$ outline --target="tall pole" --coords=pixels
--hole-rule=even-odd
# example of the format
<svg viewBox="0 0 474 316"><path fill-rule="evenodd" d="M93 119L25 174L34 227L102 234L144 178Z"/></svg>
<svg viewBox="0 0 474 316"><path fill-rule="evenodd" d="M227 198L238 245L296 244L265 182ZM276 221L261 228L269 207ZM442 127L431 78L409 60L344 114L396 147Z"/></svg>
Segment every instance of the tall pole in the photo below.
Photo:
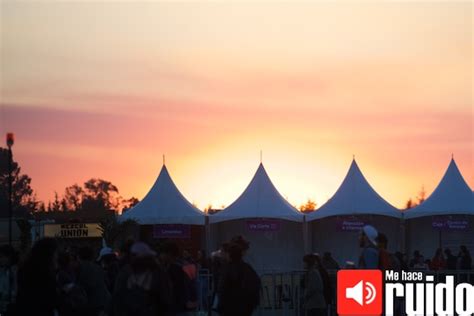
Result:
<svg viewBox="0 0 474 316"><path fill-rule="evenodd" d="M6 142L8 149L8 202L9 218L8 222L9 238L9 246L12 247L12 227L13 205L12 198L13 194L12 185L13 180L12 173L13 162L12 151L12 147L14 143L14 133L7 133L6 138ZM11 304L12 300L12 289L13 283L12 277L11 262L8 267L8 300Z"/></svg>
<svg viewBox="0 0 474 316"><path fill-rule="evenodd" d="M12 196L12 151L10 146L8 149L8 200L9 220L8 224L9 236L9 246L12 246L12 217L13 213Z"/></svg>
<svg viewBox="0 0 474 316"><path fill-rule="evenodd" d="M9 219L8 223L9 237L9 246L12 246L12 219L13 213L12 192L12 184L13 180L12 175L12 159L13 161L12 152L12 147L14 143L14 134L12 133L7 133L6 138L6 142L8 149L8 201Z"/></svg>

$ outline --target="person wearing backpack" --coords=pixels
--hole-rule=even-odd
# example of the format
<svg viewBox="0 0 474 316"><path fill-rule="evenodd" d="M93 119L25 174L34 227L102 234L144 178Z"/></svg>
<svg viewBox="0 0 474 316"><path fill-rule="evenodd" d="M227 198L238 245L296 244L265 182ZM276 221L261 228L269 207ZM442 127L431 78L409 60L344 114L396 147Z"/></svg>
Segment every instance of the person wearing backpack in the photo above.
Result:
<svg viewBox="0 0 474 316"><path fill-rule="evenodd" d="M259 277L253 268L247 263L243 261L243 255L249 245L243 247L241 242L231 242L228 251L230 261L224 268L218 286L218 296L219 298L217 310L223 316L250 316L259 303L261 283Z"/></svg>

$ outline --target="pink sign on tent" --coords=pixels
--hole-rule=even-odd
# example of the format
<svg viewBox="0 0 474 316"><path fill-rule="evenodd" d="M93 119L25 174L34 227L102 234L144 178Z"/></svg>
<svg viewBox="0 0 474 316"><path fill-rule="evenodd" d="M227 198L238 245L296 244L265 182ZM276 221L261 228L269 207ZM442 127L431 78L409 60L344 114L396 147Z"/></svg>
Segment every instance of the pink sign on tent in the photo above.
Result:
<svg viewBox="0 0 474 316"><path fill-rule="evenodd" d="M248 231L259 232L270 232L279 231L281 227L281 224L279 220L248 220L247 219L246 224Z"/></svg>
<svg viewBox="0 0 474 316"><path fill-rule="evenodd" d="M463 216L434 216L432 220L432 226L434 229L441 230L457 230L464 231L468 229L469 227L469 219Z"/></svg>
<svg viewBox="0 0 474 316"><path fill-rule="evenodd" d="M191 236L191 232L190 225L174 224L159 224L153 226L153 234L154 238L190 238Z"/></svg>
<svg viewBox="0 0 474 316"><path fill-rule="evenodd" d="M367 221L361 218L360 218L353 216L343 216L338 218L336 226L337 231L344 232L360 232L365 225L367 224Z"/></svg>

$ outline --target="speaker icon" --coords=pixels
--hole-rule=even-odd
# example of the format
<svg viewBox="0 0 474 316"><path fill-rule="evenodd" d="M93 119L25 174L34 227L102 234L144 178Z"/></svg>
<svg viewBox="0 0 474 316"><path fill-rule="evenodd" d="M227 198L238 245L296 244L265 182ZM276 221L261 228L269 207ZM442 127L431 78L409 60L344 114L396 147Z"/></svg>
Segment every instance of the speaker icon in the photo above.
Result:
<svg viewBox="0 0 474 316"><path fill-rule="evenodd" d="M373 284L369 282L365 282L362 280L354 286L346 289L346 298L355 300L358 304L362 306L370 304L376 299L377 292ZM367 294L364 298L364 287Z"/></svg>
<svg viewBox="0 0 474 316"><path fill-rule="evenodd" d="M349 316L362 316L380 316L382 312L383 284L383 278L381 270L339 270L337 276L337 309L338 315Z"/></svg>

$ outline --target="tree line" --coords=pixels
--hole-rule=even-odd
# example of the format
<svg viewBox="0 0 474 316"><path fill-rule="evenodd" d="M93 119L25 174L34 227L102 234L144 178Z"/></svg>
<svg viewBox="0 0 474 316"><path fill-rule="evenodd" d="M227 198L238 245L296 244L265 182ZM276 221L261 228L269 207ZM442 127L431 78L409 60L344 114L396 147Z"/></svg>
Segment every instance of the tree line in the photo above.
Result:
<svg viewBox="0 0 474 316"><path fill-rule="evenodd" d="M39 200L31 185L31 177L23 173L18 162L13 161L11 174L12 178L12 201L13 217L26 219L33 218L39 219L43 216L46 218L55 216L69 218L95 218L100 219L105 217L109 214L117 214L128 210L140 201L135 197L127 198L122 197L119 193L119 189L109 181L97 178L92 178L88 180L82 185L76 184L66 187L62 195L56 193L53 201L44 202ZM8 150L0 147L0 218L7 218L9 211L8 207L9 193L8 189L9 181Z"/></svg>

